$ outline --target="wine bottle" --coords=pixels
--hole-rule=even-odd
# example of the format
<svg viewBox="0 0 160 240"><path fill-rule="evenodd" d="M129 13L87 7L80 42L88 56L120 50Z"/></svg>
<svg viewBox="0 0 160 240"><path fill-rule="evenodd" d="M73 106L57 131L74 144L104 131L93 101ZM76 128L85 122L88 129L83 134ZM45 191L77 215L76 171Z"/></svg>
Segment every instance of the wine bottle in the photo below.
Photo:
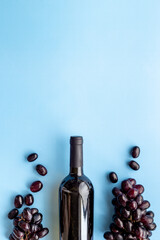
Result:
<svg viewBox="0 0 160 240"><path fill-rule="evenodd" d="M93 240L93 221L94 215L93 217L94 205L94 191L93 186L90 180L84 175L83 170L83 138L81 137L75 136L70 138L70 170L69 174L62 182L59 188L59 208L60 236L60 240Z"/></svg>

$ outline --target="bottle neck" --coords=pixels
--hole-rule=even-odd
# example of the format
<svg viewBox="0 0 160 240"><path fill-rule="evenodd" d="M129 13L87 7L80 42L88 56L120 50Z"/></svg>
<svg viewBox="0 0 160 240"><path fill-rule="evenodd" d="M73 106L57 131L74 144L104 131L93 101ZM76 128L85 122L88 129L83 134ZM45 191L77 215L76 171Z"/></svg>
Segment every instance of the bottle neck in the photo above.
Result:
<svg viewBox="0 0 160 240"><path fill-rule="evenodd" d="M70 174L78 175L79 176L83 174L83 147L82 143L80 144L75 141L72 140L71 144L70 145Z"/></svg>

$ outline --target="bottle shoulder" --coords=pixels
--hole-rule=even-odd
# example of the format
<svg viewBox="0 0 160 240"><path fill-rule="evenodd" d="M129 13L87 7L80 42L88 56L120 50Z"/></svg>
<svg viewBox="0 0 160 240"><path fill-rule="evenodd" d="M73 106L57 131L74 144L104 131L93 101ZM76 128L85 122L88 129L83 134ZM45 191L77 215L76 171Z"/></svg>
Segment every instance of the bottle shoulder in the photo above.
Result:
<svg viewBox="0 0 160 240"><path fill-rule="evenodd" d="M74 190L76 186L78 188L82 187L86 187L90 190L94 191L93 185L90 179L85 175L84 174L80 176L72 175L69 174L69 175L65 177L62 181L60 185L60 189L59 190L65 189L69 190L73 188Z"/></svg>

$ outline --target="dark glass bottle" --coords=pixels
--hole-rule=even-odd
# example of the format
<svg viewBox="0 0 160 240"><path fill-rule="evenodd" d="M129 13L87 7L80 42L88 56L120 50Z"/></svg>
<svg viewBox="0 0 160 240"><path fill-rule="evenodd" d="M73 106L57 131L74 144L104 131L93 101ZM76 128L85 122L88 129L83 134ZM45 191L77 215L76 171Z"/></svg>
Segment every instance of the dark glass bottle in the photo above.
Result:
<svg viewBox="0 0 160 240"><path fill-rule="evenodd" d="M94 200L94 191L93 186L91 182L83 173L83 137L70 137L70 173L62 182L59 189L59 204L60 226L60 240L93 240L93 222Z"/></svg>

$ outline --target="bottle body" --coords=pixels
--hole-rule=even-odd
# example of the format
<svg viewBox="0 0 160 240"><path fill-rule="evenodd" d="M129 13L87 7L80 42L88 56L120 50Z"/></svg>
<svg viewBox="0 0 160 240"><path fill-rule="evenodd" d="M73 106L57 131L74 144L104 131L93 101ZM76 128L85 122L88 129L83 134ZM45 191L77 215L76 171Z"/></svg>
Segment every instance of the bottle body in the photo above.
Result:
<svg viewBox="0 0 160 240"><path fill-rule="evenodd" d="M91 182L83 173L83 146L82 148L83 141L83 137L71 137L70 142L71 146L70 147L70 173L62 182L59 189L59 212L60 236L60 240L93 240L93 223L94 215L93 217L94 207L94 191L93 186Z"/></svg>
<svg viewBox="0 0 160 240"><path fill-rule="evenodd" d="M60 240L93 240L93 217L94 201L94 193L93 186L90 180L84 175L79 176L73 175L68 175L62 182L60 186L59 193L60 225Z"/></svg>

